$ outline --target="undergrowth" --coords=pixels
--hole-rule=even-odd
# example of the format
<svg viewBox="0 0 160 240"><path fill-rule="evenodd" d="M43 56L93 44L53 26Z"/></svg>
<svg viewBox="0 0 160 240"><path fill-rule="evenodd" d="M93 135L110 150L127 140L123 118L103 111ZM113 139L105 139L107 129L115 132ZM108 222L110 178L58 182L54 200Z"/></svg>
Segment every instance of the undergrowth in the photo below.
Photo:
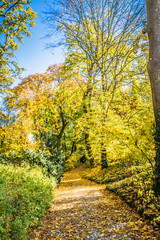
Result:
<svg viewBox="0 0 160 240"><path fill-rule="evenodd" d="M54 177L58 184L60 181L60 179L63 173L64 167L64 162L62 154L60 151L53 151L52 154L46 152L40 149L36 152L34 152L27 150L22 152L14 151L13 151L6 155L7 154L0 154L0 163L5 164L11 163L12 164L15 166L23 166L27 164L31 167L34 168L32 167L40 166L43 174L48 177Z"/></svg>
<svg viewBox="0 0 160 240"><path fill-rule="evenodd" d="M100 166L93 168L87 168L83 171L82 176L83 177L101 184L106 184L106 188L114 192L118 195L124 200L131 206L135 208L140 214L144 216L148 219L156 226L160 226L160 201L156 197L152 189L153 183L153 174L151 169L148 164L141 166L131 166L115 164L105 169L102 170Z"/></svg>
<svg viewBox="0 0 160 240"><path fill-rule="evenodd" d="M53 177L49 178L41 173L41 168L37 166L34 168L30 169L30 167L23 168L18 166L14 167L13 165L4 165L0 164L0 239L5 240L12 240L28 239L31 228L37 226L41 217L45 215L46 211L49 207L53 198L53 191L56 185L56 181Z"/></svg>

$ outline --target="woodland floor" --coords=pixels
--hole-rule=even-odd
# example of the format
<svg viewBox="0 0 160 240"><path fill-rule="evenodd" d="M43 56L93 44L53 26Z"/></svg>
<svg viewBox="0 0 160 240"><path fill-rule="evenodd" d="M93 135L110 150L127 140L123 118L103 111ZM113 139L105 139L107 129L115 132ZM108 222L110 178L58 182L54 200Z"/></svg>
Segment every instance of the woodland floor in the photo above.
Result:
<svg viewBox="0 0 160 240"><path fill-rule="evenodd" d="M42 220L43 225L39 228L34 230L31 235L35 240L56 239L64 240L65 239L72 240L77 239L82 240L97 239L95 240L104 239L123 239L127 240L156 239L160 239L160 234L158 229L154 229L150 223L144 219L143 219L131 208L115 194L105 189L105 185L100 185L80 177L80 173L81 169L78 169L65 173L57 190L54 197L54 203L48 212L48 213Z"/></svg>

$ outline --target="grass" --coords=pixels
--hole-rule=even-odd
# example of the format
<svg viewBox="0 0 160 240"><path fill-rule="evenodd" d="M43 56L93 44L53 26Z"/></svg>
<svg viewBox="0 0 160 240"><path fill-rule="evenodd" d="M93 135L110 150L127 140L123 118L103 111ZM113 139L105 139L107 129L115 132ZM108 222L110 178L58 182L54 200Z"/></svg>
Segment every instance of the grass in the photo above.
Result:
<svg viewBox="0 0 160 240"><path fill-rule="evenodd" d="M15 239L29 239L29 233L33 227L37 226L41 217L44 216L51 203L53 199L53 192L56 185L55 180L52 178L45 177L42 173L40 168L37 167L32 169L28 167L24 168L20 167L14 167L11 165L4 165L0 164L0 239L4 239L8 240Z"/></svg>

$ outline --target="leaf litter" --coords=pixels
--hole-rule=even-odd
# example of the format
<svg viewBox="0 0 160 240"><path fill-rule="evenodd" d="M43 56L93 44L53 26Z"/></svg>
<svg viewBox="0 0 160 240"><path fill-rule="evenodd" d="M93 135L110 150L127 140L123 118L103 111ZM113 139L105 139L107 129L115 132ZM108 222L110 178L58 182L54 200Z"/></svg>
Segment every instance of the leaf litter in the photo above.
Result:
<svg viewBox="0 0 160 240"><path fill-rule="evenodd" d="M160 239L160 233L158 228L154 228L148 221L140 217L138 213L137 213L115 194L105 189L105 185L101 185L85 179L82 179L80 175L82 169L78 168L69 172L65 173L54 197L54 202L47 214L42 220L42 226L32 231L31 235L32 239L39 240L56 239L63 240L67 239L68 240L89 240L96 239L94 240L109 239L122 239L127 240Z"/></svg>

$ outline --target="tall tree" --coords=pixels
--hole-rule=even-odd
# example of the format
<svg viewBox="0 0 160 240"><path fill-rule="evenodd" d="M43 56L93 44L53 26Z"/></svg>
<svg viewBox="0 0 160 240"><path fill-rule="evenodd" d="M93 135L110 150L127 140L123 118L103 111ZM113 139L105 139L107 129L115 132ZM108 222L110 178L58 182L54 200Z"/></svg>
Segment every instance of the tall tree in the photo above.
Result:
<svg viewBox="0 0 160 240"><path fill-rule="evenodd" d="M0 129L2 133L2 137L0 139L1 145L3 144L12 150L23 151L27 149L31 149L36 152L38 149L49 151L51 154L57 151L63 150L66 158L73 153L74 147L73 145L77 145L75 129L76 121L79 117L83 93L80 89L85 87L83 79L78 77L78 72L67 73L61 65L54 65L49 67L44 74L35 74L27 77L17 86L12 91L12 95L10 94L5 100L9 110L12 112L11 116L15 116L12 122L4 125L4 128ZM5 118L0 111L0 120Z"/></svg>
<svg viewBox="0 0 160 240"><path fill-rule="evenodd" d="M156 134L155 139L156 147L155 168L155 178L154 189L158 196L159 194L160 196L160 1L158 0L146 0L147 14L147 25L146 32L148 33L149 39L149 56L148 71L150 79L151 85L153 102L154 112L156 124Z"/></svg>
<svg viewBox="0 0 160 240"><path fill-rule="evenodd" d="M87 88L84 94L84 111L87 116L91 111L91 101L95 85L98 85L99 90L101 87L101 104L102 111L101 122L104 129L108 110L112 103L114 98L114 94L115 90L125 77L124 75L120 77L121 72L126 71L126 66L134 60L129 57L132 52L132 41L134 37L133 30L135 34L140 27L144 12L144 2L140 0L114 0L85 0L65 1L58 0L53 2L53 7L46 13L47 19L47 24L49 21L52 31L60 30L62 37L57 44L64 44L68 46L69 52L78 60L83 61L83 66L81 71L86 70L86 74ZM102 168L108 167L105 141L105 137L102 129L101 146L101 156ZM90 137L90 131L89 126L86 125L85 134L87 154L90 160L91 166L93 163L93 159L91 145L89 141Z"/></svg>

